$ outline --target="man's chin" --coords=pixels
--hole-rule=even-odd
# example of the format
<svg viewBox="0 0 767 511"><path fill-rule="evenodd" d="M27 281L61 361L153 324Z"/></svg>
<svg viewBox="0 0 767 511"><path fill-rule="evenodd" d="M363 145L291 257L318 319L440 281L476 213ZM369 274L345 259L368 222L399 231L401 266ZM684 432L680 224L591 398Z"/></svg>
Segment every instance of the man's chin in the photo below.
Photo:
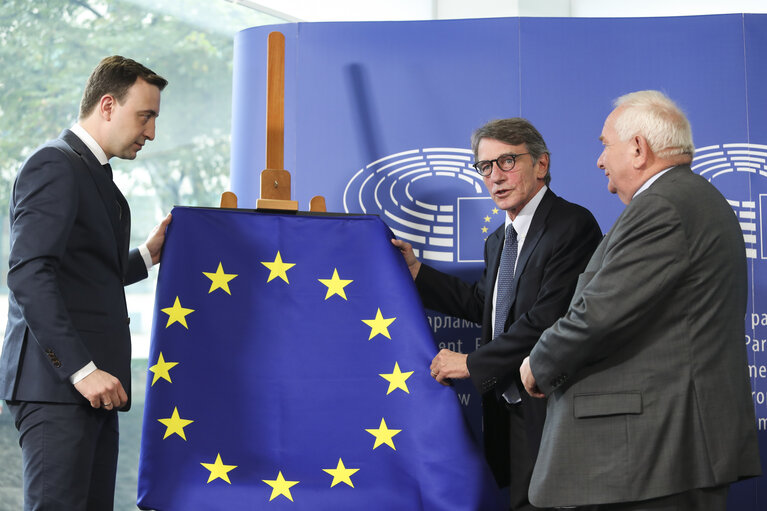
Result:
<svg viewBox="0 0 767 511"><path fill-rule="evenodd" d="M134 160L137 156L138 151L133 151L131 152L126 152L123 154L117 156L121 159L128 160Z"/></svg>

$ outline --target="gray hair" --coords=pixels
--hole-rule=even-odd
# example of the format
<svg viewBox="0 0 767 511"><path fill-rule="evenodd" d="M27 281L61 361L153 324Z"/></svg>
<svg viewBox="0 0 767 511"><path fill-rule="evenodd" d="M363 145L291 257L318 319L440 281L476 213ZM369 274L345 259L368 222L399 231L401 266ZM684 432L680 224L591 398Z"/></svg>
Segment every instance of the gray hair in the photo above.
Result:
<svg viewBox="0 0 767 511"><path fill-rule="evenodd" d="M500 119L491 121L474 131L471 137L471 143L475 161L478 157L478 148L480 141L484 138L491 138L510 145L519 145L524 144L535 162L544 154L548 154L550 159L550 153L541 134L529 121L523 118L517 118ZM551 180L549 159L549 165L544 181L547 187Z"/></svg>
<svg viewBox="0 0 767 511"><path fill-rule="evenodd" d="M660 91L652 90L644 90L623 95L614 101L614 106L624 108L616 119L614 126L620 140L625 141L636 135L644 137L653 153L659 157L664 158L682 154L692 156L694 152L694 146L690 124L685 115L673 101Z"/></svg>

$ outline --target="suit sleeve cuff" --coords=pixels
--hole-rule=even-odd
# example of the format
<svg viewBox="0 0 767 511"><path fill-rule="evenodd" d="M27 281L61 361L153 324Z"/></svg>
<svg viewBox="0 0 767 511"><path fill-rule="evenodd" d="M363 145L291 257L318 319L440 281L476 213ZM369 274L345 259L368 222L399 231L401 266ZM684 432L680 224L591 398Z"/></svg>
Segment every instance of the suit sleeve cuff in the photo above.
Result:
<svg viewBox="0 0 767 511"><path fill-rule="evenodd" d="M151 255L148 249L144 243L138 246L139 252L143 260L148 272L152 268L153 264Z"/></svg>
<svg viewBox="0 0 767 511"><path fill-rule="evenodd" d="M69 378L71 383L74 385L89 375L97 369L94 362L92 361L85 366L73 374Z"/></svg>

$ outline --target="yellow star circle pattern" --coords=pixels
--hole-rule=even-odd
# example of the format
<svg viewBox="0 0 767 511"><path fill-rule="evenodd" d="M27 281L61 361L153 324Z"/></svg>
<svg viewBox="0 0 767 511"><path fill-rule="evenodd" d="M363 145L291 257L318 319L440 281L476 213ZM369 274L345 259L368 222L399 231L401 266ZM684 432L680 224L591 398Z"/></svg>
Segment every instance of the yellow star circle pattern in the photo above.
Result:
<svg viewBox="0 0 767 511"><path fill-rule="evenodd" d="M239 275L237 274L228 274L224 272L221 261L219 263L218 267L215 273L203 272L204 275L211 280L211 285L208 294L212 293L215 289L221 289L230 295L229 282Z"/></svg>
<svg viewBox="0 0 767 511"><path fill-rule="evenodd" d="M368 320L363 319L362 322L371 327L370 335L368 340L373 339L376 335L380 334L390 339L392 339L388 331L388 327L394 322L396 318L384 318L381 312L380 308L378 308L375 318Z"/></svg>
<svg viewBox="0 0 767 511"><path fill-rule="evenodd" d="M210 474L207 483L219 478L225 481L229 484L231 483L227 473L236 468L237 468L237 465L224 465L219 452L214 463L200 463L203 467L210 471Z"/></svg>
<svg viewBox="0 0 767 511"><path fill-rule="evenodd" d="M279 277L287 283L289 283L287 275L287 270L295 266L295 263L287 263L283 262L279 250L273 262L260 262L270 270L270 274L266 282L270 282L277 277Z"/></svg>
<svg viewBox="0 0 767 511"><path fill-rule="evenodd" d="M406 380L412 375L414 371L405 372L401 372L397 362L395 362L394 371L391 373L378 374L390 383L387 392L387 396L396 389L400 389L409 394L409 390L406 384Z"/></svg>
<svg viewBox="0 0 767 511"><path fill-rule="evenodd" d="M157 363L148 369L154 374L152 382L150 386L152 386L161 378L166 380L171 383L172 383L169 372L171 368L175 367L179 362L165 362L162 352L160 352Z"/></svg>
<svg viewBox="0 0 767 511"><path fill-rule="evenodd" d="M178 408L174 407L170 417L155 419L165 427L163 440L177 434L186 442L185 428L196 421L180 417ZM241 275L226 273L220 260L215 272L201 272L211 283L206 293L210 294L219 289L231 296L230 282ZM344 289L355 280L341 278L338 269L334 267L331 278L314 278L327 288L324 301L336 295L346 301L349 299ZM373 319L358 319L370 328L369 341L380 335L392 340L389 329L397 318L384 316L379 306ZM351 488L355 488L352 478L361 469L346 467L341 456L335 468L321 468L332 477L330 488L346 485ZM410 395L407 381L415 371L402 371L396 360L392 372L378 374L388 383L387 396L398 389ZM301 482L296 480L286 480L280 470L275 480L261 480L271 488L270 502L281 496L293 502L292 488ZM273 261L260 261L269 271L266 283L279 278L290 285L287 272L297 264L283 261L281 252L277 251ZM364 429L375 438L373 451L382 445L388 445L392 450L397 451L393 438L404 430L390 429L383 417L378 428ZM207 483L220 479L231 485L232 483L228 474L239 466L224 464L218 452L214 462L200 463L209 473ZM168 315L167 328L174 323L179 323L188 330L187 316L196 310L181 306L180 297L176 296L172 307L162 308L162 312ZM155 364L148 369L153 373L152 386L162 378L172 384L170 372L180 362L166 361L161 351Z"/></svg>
<svg viewBox="0 0 767 511"><path fill-rule="evenodd" d="M262 480L263 482L272 487L272 492L269 500L271 501L281 495L286 497L292 502L293 500L290 489L301 481L289 481L285 480L280 470L276 480Z"/></svg>
<svg viewBox="0 0 767 511"><path fill-rule="evenodd" d="M192 420L182 419L179 415L177 408L175 406L171 417L169 418L158 419L159 422L166 426L166 431L163 437L164 440L171 435L176 434L186 441L187 440L185 435L184 428L195 421Z"/></svg>
<svg viewBox="0 0 767 511"><path fill-rule="evenodd" d="M337 466L335 469L324 469L322 470L333 476L333 480L331 484L331 488L340 483L344 483L353 488L355 488L351 480L351 476L360 470L358 469L346 468L341 458L339 458Z"/></svg>
<svg viewBox="0 0 767 511"><path fill-rule="evenodd" d="M376 438L373 448L373 450L383 444L390 446L393 450L397 450L393 442L393 437L401 432L403 430L395 429L389 429L386 424L384 418L382 418L378 429L367 429L365 430Z"/></svg>
<svg viewBox="0 0 767 511"><path fill-rule="evenodd" d="M323 285L327 286L327 292L325 297L325 301L332 296L337 295L347 301L347 297L343 288L354 281L352 280L340 279L337 269L334 269L333 275L331 279L318 279Z"/></svg>
<svg viewBox="0 0 767 511"><path fill-rule="evenodd" d="M176 296L174 305L171 307L161 309L161 311L169 316L166 326L167 328L174 323L178 322L188 330L188 326L186 320L186 316L195 311L193 309L185 308L181 306L178 296Z"/></svg>

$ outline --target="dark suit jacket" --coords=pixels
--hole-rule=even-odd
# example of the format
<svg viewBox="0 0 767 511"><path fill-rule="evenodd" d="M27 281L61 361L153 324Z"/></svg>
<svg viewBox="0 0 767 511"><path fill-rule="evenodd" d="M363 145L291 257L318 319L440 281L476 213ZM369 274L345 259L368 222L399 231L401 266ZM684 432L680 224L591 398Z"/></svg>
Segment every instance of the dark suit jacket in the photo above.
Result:
<svg viewBox="0 0 767 511"><path fill-rule="evenodd" d="M123 286L146 277L146 267L137 249L129 253L130 214L127 204L91 151L68 129L60 137L41 146L24 163L16 178L10 202L10 266L8 275L9 299L8 323L0 362L0 399L12 400L88 404L67 378L92 360L98 368L107 371L119 379L130 398L130 365L131 351L129 323Z"/></svg>
<svg viewBox="0 0 767 511"><path fill-rule="evenodd" d="M531 458L535 460L545 417L545 401L530 399L520 382L519 368L542 332L564 314L574 291L577 279L601 238L600 228L588 210L564 200L548 189L536 210L517 262L511 308L503 334L494 340L492 336L492 299L505 233L503 225L489 236L485 245L485 268L483 276L477 283L470 284L440 272L426 265L422 265L416 280L417 287L426 307L482 324L482 346L468 356L467 362L472 382L483 395L483 431L486 455L498 483L505 487L509 481L508 413L501 395L511 383L516 383L522 397Z"/></svg>
<svg viewBox="0 0 767 511"><path fill-rule="evenodd" d="M747 298L747 272L743 236L736 214L719 192L686 165L671 169L630 202L594 254L581 278L567 314L543 334L530 355L531 368L540 389L549 397L543 440L530 487L530 502L539 507L586 505L645 500L699 488L719 486L760 473L755 417L749 379L744 326Z"/></svg>

